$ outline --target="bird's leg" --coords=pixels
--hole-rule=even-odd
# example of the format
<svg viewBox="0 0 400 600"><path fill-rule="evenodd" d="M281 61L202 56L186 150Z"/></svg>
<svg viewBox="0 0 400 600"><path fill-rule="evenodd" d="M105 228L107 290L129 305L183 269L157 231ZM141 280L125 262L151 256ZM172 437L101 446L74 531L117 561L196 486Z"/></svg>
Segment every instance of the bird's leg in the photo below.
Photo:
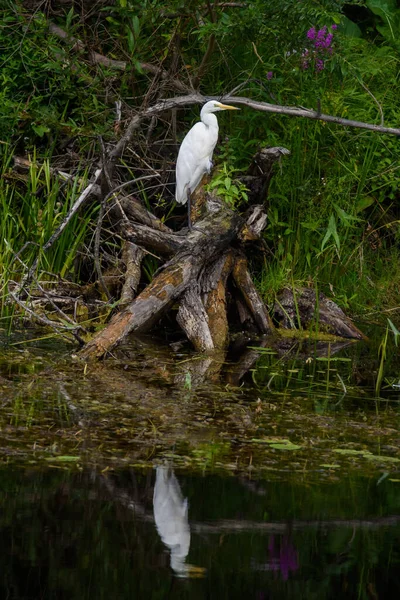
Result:
<svg viewBox="0 0 400 600"><path fill-rule="evenodd" d="M189 188L188 188L187 192L187 196L188 214L188 226L189 230L192 230L191 213L191 192Z"/></svg>

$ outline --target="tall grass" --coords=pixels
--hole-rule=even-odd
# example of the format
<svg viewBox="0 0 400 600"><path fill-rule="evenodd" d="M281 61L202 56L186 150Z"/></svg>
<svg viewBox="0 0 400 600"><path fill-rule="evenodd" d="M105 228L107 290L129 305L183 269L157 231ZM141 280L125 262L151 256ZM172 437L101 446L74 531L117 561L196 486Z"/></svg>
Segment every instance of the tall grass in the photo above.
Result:
<svg viewBox="0 0 400 600"><path fill-rule="evenodd" d="M31 154L29 170L19 175L12 169L13 147L6 145L0 147L1 172L0 183L0 314L2 318L12 316L13 310L7 303L8 286L10 281L19 281L26 269L30 267L36 258L40 257L37 272L38 279L47 279L53 272L57 277L76 276L74 263L77 252L90 230L90 225L98 210L98 204L93 204L83 213L75 216L51 249L44 253L41 249L59 225L74 203L87 181L87 173L84 169L79 175L70 181L64 181L50 169L50 158L39 160L35 151Z"/></svg>

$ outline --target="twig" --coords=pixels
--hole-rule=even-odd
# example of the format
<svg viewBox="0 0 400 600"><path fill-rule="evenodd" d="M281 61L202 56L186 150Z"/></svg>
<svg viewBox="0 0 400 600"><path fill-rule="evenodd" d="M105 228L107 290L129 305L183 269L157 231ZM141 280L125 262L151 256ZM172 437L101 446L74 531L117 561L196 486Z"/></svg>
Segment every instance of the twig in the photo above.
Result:
<svg viewBox="0 0 400 600"><path fill-rule="evenodd" d="M162 80L167 80L169 84L177 90L186 93L190 91L190 87L175 78L170 78L168 72L158 66L145 62L143 62L138 64L142 70L160 76ZM108 68L124 71L129 63L125 61L114 60L96 52L87 49L91 62L95 64L100 64ZM49 23L49 31L54 35L65 41L73 44L72 50L81 52L86 50L85 44L77 38L69 34L60 27L52 23Z"/></svg>
<svg viewBox="0 0 400 600"><path fill-rule="evenodd" d="M20 307L34 318L45 325L49 326L53 329L60 335L66 339L70 342L71 338L64 334L59 330L69 331L75 338L75 332L70 328L65 326L61 326L60 324L50 320L43 316L36 313L32 310L13 292L9 290L9 294L13 299Z"/></svg>
<svg viewBox="0 0 400 600"><path fill-rule="evenodd" d="M196 77L193 80L193 84L194 88L198 89L202 76L203 76L208 62L214 50L215 44L215 35L211 33L208 43L207 48L198 69Z"/></svg>
<svg viewBox="0 0 400 600"><path fill-rule="evenodd" d="M227 8L246 8L248 5L248 3L242 2L222 2L218 3L213 3L213 9L220 8L222 9ZM173 12L175 13L169 12L167 13L161 12L161 16L165 18L171 19L188 15L185 13L181 12ZM206 4L199 7L198 10L204 10L208 9L208 5Z"/></svg>
<svg viewBox="0 0 400 600"><path fill-rule="evenodd" d="M41 285L37 279L36 281L36 285L46 299L60 316L63 319L70 323L75 329L72 333L80 345L84 345L84 341L77 332L80 328L84 333L88 333L85 328L78 324L59 308L59 306L55 303L53 298L46 291ZM26 264L22 261L19 255L21 251L18 254L14 253L14 260L16 260L27 270L28 268ZM24 308L27 309L26 305L24 303ZM8 292L13 295L10 291ZM24 247L27 245L25 243Z"/></svg>
<svg viewBox="0 0 400 600"><path fill-rule="evenodd" d="M53 298L46 291L40 284L37 280L35 284L38 288L43 294L46 299L60 316L72 325L77 330L81 330L85 333L87 333L86 329L75 321L60 309L58 305L55 303ZM82 345L86 342L82 339L76 331L74 334L79 343Z"/></svg>
<svg viewBox="0 0 400 600"><path fill-rule="evenodd" d="M105 181L103 188L105 187L108 193L102 198L96 226L94 242L94 262L99 282L109 302L112 296L111 295L106 284L101 270L100 261L100 241L103 218L104 218L106 203L112 187L112 183L110 175L108 171L106 160L106 153L103 139L102 139L100 135L99 139L102 151L102 174Z"/></svg>

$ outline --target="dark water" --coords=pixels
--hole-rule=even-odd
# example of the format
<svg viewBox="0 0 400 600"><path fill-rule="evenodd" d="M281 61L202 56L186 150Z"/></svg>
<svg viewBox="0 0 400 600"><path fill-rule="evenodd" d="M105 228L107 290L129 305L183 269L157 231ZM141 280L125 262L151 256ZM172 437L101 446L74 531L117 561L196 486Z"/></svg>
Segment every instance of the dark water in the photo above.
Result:
<svg viewBox="0 0 400 600"><path fill-rule="evenodd" d="M5 339L0 357L0 495L1 583L0 598L13 599L181 599L384 599L397 597L400 589L400 362L398 349L390 338L383 361L380 346L386 331L382 328L370 343L341 344L264 340L234 346L228 356L213 359L137 340L104 363L84 364L71 358L71 348L51 341L36 340L34 331Z"/></svg>
<svg viewBox="0 0 400 600"><path fill-rule="evenodd" d="M400 489L398 483L386 480L378 484L370 479L344 480L339 484L321 486L250 480L236 477L175 475L159 468L142 472L128 470L105 475L95 471L70 472L55 470L3 470L1 474L0 506L1 572L1 597L13 599L166 598L281 599L396 598L400 590ZM153 506L156 476L158 480L158 506ZM182 511L186 499L188 512Z"/></svg>

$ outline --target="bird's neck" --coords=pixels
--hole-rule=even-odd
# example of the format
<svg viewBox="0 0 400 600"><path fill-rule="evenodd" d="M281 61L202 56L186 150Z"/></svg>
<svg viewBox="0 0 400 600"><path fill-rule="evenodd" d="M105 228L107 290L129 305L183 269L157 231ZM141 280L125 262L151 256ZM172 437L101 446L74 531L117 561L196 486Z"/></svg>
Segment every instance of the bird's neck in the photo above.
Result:
<svg viewBox="0 0 400 600"><path fill-rule="evenodd" d="M201 119L202 121L207 127L218 129L218 121L216 115L212 113L207 113L203 115L201 115Z"/></svg>

